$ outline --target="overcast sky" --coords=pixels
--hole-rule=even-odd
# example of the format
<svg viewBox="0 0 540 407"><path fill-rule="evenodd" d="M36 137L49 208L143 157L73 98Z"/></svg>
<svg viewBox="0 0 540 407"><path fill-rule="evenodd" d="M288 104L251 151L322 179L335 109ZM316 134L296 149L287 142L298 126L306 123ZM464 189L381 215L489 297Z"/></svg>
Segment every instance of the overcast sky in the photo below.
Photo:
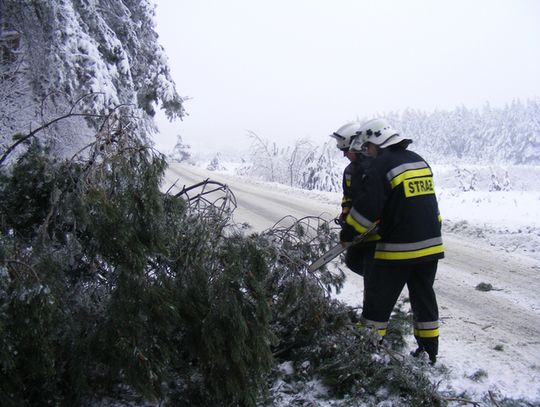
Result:
<svg viewBox="0 0 540 407"><path fill-rule="evenodd" d="M408 107L430 111L437 109L451 110L457 106L480 107L486 102L498 107L515 99L540 98L540 1L533 0L223 0L155 0L159 39L169 57L169 63L179 94L191 98L185 105L189 115L184 120L170 124L161 116L157 118L161 133L156 139L157 147L169 151L174 145L178 134L196 150L227 151L248 148L247 130L253 131L262 137L286 145L306 136L319 143L327 140L329 134L348 121L358 118L372 118L389 111L401 111Z"/></svg>

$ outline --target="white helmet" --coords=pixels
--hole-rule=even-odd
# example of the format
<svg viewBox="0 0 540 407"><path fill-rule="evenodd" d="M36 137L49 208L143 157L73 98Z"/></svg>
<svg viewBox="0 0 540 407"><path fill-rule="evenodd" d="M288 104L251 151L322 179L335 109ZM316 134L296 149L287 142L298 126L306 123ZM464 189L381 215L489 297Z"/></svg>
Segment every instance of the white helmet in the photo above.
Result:
<svg viewBox="0 0 540 407"><path fill-rule="evenodd" d="M340 127L337 131L329 136L336 139L337 143L337 148L341 150L348 150L362 124L358 122L350 122Z"/></svg>
<svg viewBox="0 0 540 407"><path fill-rule="evenodd" d="M349 148L349 150L355 153L361 153L365 155L367 155L366 146L365 146L368 137L365 132L362 132L360 128L356 134L356 135L353 139Z"/></svg>
<svg viewBox="0 0 540 407"><path fill-rule="evenodd" d="M362 125L358 132L358 141L363 140L363 144L367 143L371 143L381 148L385 148L399 143L405 140L412 142L412 140L402 136L394 129L390 125L385 119L372 119Z"/></svg>

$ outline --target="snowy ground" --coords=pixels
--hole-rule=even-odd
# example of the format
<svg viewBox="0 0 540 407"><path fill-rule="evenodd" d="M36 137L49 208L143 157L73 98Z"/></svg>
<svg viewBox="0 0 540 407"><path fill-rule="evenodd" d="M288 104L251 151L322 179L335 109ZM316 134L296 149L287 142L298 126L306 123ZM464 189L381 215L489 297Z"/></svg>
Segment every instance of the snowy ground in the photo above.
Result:
<svg viewBox="0 0 540 407"><path fill-rule="evenodd" d="M540 167L510 167L481 166L462 168L447 166L433 166L441 213L444 219L444 234L446 257L440 264L436 286L439 301L441 325L440 365L446 365L446 374L434 369L432 373L434 381L440 382L439 388L466 394L470 400L485 400L489 393L497 400L506 397L540 403L540 229ZM308 215L321 215L331 218L339 212L340 194L306 191L235 176L226 171L210 173L202 168L172 165L167 174L165 184L190 185L208 177L228 184L238 199L238 208L235 215L237 221L246 221L256 230L267 228L282 217L289 214L298 218ZM352 305L359 305L362 291L362 280L350 272L345 288L338 297ZM480 283L491 284L492 290L482 292L476 288Z"/></svg>

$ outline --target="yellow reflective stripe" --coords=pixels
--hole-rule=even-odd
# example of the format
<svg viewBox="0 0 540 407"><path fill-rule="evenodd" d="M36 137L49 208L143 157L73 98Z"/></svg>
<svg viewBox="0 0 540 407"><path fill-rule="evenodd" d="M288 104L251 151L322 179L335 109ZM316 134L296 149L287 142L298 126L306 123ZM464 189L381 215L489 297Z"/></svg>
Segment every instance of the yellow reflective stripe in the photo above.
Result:
<svg viewBox="0 0 540 407"><path fill-rule="evenodd" d="M379 243L376 248L376 250L386 252L405 252L423 249L439 245L443 243L441 236L432 238L416 242L406 243Z"/></svg>
<svg viewBox="0 0 540 407"><path fill-rule="evenodd" d="M390 180L400 174L408 170L414 170L419 169L428 168L428 166L426 162L422 161L417 161L419 162L412 162L401 164L387 172L386 176L388 180Z"/></svg>
<svg viewBox="0 0 540 407"><path fill-rule="evenodd" d="M350 225L358 232L362 234L366 232L368 228L364 226L358 222L353 218L351 214L349 214L346 219L346 223Z"/></svg>
<svg viewBox="0 0 540 407"><path fill-rule="evenodd" d="M346 179L346 186L349 187L351 186L351 179Z"/></svg>
<svg viewBox="0 0 540 407"><path fill-rule="evenodd" d="M421 168L423 169L411 170L407 170L390 180L390 183L393 189L399 185L406 179L417 177L427 176L431 176L432 174L430 168Z"/></svg>
<svg viewBox="0 0 540 407"><path fill-rule="evenodd" d="M378 234L374 234L369 236L364 240L367 242L376 241L381 240L381 236Z"/></svg>
<svg viewBox="0 0 540 407"><path fill-rule="evenodd" d="M363 226L363 225L355 221L350 214L349 214L346 219L346 223L352 226L357 231L361 234L365 233L368 229ZM375 233L375 234L370 235L363 241L368 242L373 241L377 241L381 239L381 237L379 234Z"/></svg>
<svg viewBox="0 0 540 407"><path fill-rule="evenodd" d="M353 207L350 212L351 216L354 220L356 222L361 225L362 225L363 228L368 229L373 223L372 221L365 217Z"/></svg>
<svg viewBox="0 0 540 407"><path fill-rule="evenodd" d="M376 328L371 324L365 324L365 326L362 322L358 322L357 324L356 322L356 327L360 329L363 328L375 328L376 330L378 334L382 337L386 336L387 330L386 328L380 329L378 329Z"/></svg>
<svg viewBox="0 0 540 407"><path fill-rule="evenodd" d="M442 223L442 217L439 213L438 215L438 219L439 223Z"/></svg>
<svg viewBox="0 0 540 407"><path fill-rule="evenodd" d="M357 211L352 207L349 214L346 218L346 223L353 227L358 233L363 234L367 232L369 228L373 226L375 222L372 222L368 219L363 216ZM380 235L375 233L376 234L370 234L364 241L375 241L381 239Z"/></svg>
<svg viewBox="0 0 540 407"><path fill-rule="evenodd" d="M373 329L377 332L379 336L383 337L386 335L387 331L387 329L385 328L378 328L372 324L369 323L363 324L360 322L355 325L359 328L369 328ZM379 322L377 325L381 325ZM382 324L383 325L388 325L386 324Z"/></svg>
<svg viewBox="0 0 540 407"><path fill-rule="evenodd" d="M442 253L444 252L444 248L442 244L436 246L412 251L390 252L376 251L374 257L375 259L386 260L402 260L418 258L432 255Z"/></svg>
<svg viewBox="0 0 540 407"><path fill-rule="evenodd" d="M427 330L422 330L414 329L414 336L422 338L429 338L438 337L439 335L439 329Z"/></svg>

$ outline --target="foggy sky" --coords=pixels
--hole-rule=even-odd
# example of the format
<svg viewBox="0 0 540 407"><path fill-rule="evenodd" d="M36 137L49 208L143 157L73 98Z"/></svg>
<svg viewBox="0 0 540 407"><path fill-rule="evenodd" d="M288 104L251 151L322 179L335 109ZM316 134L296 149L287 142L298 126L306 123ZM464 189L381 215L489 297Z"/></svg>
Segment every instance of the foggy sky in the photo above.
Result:
<svg viewBox="0 0 540 407"><path fill-rule="evenodd" d="M480 107L487 102L494 106L502 106L516 98L540 98L540 0L377 0L155 0L157 29L160 43L164 46L179 94L191 98L185 106L189 114L184 120L171 124L162 116L157 117L160 131L155 143L162 151L172 149L178 134L196 150L220 151L245 150L249 145L248 130L284 146L307 136L318 143L328 140L329 134L348 121L375 117L385 112L412 108L430 111L437 109L451 110L457 106Z"/></svg>

